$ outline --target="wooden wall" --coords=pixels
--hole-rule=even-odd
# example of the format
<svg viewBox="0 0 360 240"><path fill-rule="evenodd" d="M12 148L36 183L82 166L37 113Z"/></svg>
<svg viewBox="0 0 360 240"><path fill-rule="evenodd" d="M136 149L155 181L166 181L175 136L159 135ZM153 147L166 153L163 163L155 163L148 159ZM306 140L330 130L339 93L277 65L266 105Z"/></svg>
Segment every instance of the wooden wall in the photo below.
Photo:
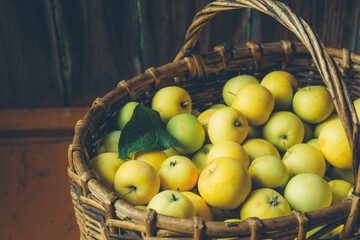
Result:
<svg viewBox="0 0 360 240"><path fill-rule="evenodd" d="M116 86L120 80L128 79L142 72L149 67L157 67L172 61L181 47L186 30L196 12L203 8L210 0L38 0L34 1L20 0L2 0L0 6L0 108L27 107L42 107L89 106L97 96L102 96ZM328 47L347 48L360 54L360 0L292 0L283 1L291 7L296 13L307 21ZM207 51L218 45L243 46L247 40L262 42L279 41L283 39L297 40L294 36L272 19L264 14L246 9L218 14L201 34L200 44L202 51Z"/></svg>

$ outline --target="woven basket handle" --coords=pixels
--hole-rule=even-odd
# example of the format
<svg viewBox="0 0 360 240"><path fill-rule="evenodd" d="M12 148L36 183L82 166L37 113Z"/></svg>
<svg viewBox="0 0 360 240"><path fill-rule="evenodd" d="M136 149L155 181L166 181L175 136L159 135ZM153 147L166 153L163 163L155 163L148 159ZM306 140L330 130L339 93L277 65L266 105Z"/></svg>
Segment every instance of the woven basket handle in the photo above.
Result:
<svg viewBox="0 0 360 240"><path fill-rule="evenodd" d="M288 6L281 2L270 0L219 0L208 4L205 8L197 13L194 18L192 23L187 31L183 47L174 60L175 62L196 51L196 47L200 33L204 27L216 14L226 11L244 8L252 8L260 11L272 17L295 34L308 50L318 70L334 101L334 104L336 109L345 129L353 155L353 165L354 169L355 183L357 182L358 169L359 165L359 149L353 146L359 146L359 125L354 106L346 85L335 63L318 37L304 20L296 15ZM358 185L355 191L359 192L360 189Z"/></svg>

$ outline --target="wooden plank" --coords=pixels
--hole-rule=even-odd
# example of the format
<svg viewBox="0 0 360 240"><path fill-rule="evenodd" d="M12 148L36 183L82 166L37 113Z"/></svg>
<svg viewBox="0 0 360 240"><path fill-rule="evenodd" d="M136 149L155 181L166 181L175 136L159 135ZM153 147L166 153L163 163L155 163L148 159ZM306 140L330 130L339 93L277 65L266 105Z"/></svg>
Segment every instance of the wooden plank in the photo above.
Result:
<svg viewBox="0 0 360 240"><path fill-rule="evenodd" d="M346 1L338 0L329 1L323 0L314 1L310 0L301 0L297 1L284 1L297 15L303 18L318 35L325 45L324 46L342 49L343 48L348 48L353 51L358 51L358 47L356 47L357 33L359 26L359 20L360 2L356 0L350 0ZM279 41L283 39L287 39L299 41L295 35L270 17L257 11L253 11L252 26L252 40L259 42L268 42Z"/></svg>
<svg viewBox="0 0 360 240"><path fill-rule="evenodd" d="M152 0L154 1L141 0L142 17L142 21L144 41L144 62L145 68L153 66L157 67L167 63L172 62L175 57L182 47L186 32L191 23L193 18L197 12L204 8L211 1L207 0L199 0L195 1L191 0L173 1ZM216 45L235 46L244 45L246 41L247 12L245 8L244 10L237 10L224 13L220 13L206 25L199 39L200 52L206 52L213 49Z"/></svg>
<svg viewBox="0 0 360 240"><path fill-rule="evenodd" d="M42 0L40 1L28 1L24 0L16 1L9 0L0 2L0 80L0 108L6 107L49 106L59 106L64 104L63 86L60 67L53 11L51 1Z"/></svg>
<svg viewBox="0 0 360 240"><path fill-rule="evenodd" d="M67 149L72 140L69 138L65 140L56 138L40 143L30 137L27 142L18 143L12 145L0 144L1 165L0 172L0 210L3 216L0 219L0 239L50 239L54 240L73 239L79 239L80 233L76 222L74 209L69 192L70 186L66 172L67 164Z"/></svg>
<svg viewBox="0 0 360 240"><path fill-rule="evenodd" d="M36 108L32 109L28 108L24 109L4 109L0 110L0 132L0 138L7 138L37 136L45 137L54 136L59 137L72 136L74 132L74 128L77 121L82 118L89 109L87 108Z"/></svg>
<svg viewBox="0 0 360 240"><path fill-rule="evenodd" d="M102 96L115 87L119 81L138 75L141 71L141 67L139 55L139 42L136 1L132 0L124 0L120 1L114 0L75 1L71 0L54 0L56 4L57 9L65 62L66 78L67 88L69 99L69 104L74 106L87 105L93 102L96 97Z"/></svg>

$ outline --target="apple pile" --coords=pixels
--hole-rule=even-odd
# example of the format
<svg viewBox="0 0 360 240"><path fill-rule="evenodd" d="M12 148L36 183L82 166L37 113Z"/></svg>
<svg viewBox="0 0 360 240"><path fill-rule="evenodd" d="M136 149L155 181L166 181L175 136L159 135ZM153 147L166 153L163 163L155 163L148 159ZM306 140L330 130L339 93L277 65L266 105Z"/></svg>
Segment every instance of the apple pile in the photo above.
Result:
<svg viewBox="0 0 360 240"><path fill-rule="evenodd" d="M299 87L294 75L284 71L273 71L265 76L261 81L250 75L240 75L226 81L222 93L223 103L217 103L200 112L192 108L192 98L185 89L177 86L168 86L157 91L152 100L151 109L158 113L165 130L176 142L166 150L147 150L132 152L129 159L119 158L119 139L124 128L131 119L134 111L140 104L136 102L128 102L117 113L116 128L102 138L96 149L97 155L90 161L89 165L101 183L118 194L125 201L137 207L145 209L151 208L162 214L177 217L190 218L196 215L205 220L229 221L245 219L249 217L270 218L289 215L292 210L309 211L326 207L338 203L351 193L353 187L351 151L341 122L336 112L329 92L324 85ZM354 101L355 110L360 114L360 99Z"/></svg>

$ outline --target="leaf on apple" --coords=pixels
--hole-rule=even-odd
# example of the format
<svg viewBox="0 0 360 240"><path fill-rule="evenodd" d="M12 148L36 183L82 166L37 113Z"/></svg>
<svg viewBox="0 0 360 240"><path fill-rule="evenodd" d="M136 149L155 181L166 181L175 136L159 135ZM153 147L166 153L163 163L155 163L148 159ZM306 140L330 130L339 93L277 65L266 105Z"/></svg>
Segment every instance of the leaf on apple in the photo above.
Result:
<svg viewBox="0 0 360 240"><path fill-rule="evenodd" d="M160 116L158 112L140 103L135 108L131 118L128 123L124 127L120 136L118 147L119 158L126 159L130 159L129 155L134 152L149 150L165 150L170 148L176 143L176 139L174 138L163 128Z"/></svg>

